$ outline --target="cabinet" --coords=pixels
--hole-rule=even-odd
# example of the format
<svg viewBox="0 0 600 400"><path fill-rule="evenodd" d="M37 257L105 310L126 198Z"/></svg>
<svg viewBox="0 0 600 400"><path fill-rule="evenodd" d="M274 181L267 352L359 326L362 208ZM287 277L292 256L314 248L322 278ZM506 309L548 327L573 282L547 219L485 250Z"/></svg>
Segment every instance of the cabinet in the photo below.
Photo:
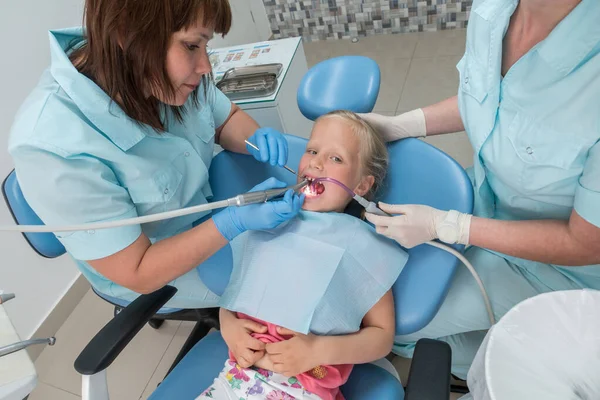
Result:
<svg viewBox="0 0 600 400"><path fill-rule="evenodd" d="M216 62L213 69L216 80L220 80L225 72L232 67L271 63L282 63L282 69L278 79L278 86L274 94L267 97L236 100L236 104L258 122L260 126L273 128L286 133L308 138L312 128L313 123L302 115L297 104L297 91L302 79L308 70L307 63L301 39L296 37L278 40L254 43L238 46L216 49L212 52Z"/></svg>

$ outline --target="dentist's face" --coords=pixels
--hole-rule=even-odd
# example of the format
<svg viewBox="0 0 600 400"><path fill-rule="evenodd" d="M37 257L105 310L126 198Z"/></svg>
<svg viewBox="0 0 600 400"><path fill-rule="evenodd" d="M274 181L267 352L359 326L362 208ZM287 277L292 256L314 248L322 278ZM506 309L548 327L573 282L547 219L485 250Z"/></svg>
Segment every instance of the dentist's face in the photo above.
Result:
<svg viewBox="0 0 600 400"><path fill-rule="evenodd" d="M170 99L158 98L165 103L174 106L181 106L185 104L191 93L200 85L202 76L211 73L211 66L207 49L207 45L209 41L213 36L213 29L205 28L198 23L186 30L177 31L172 35L170 44L167 52L166 65L167 74L175 91L175 99Z"/></svg>
<svg viewBox="0 0 600 400"><path fill-rule="evenodd" d="M360 156L360 140L353 132L348 122L336 117L330 117L318 121L314 127L304 155L300 160L299 169L299 181L306 177L310 178L329 177L338 180L352 190L356 190L363 180ZM310 211L317 211L326 212L330 211L343 212L351 199L350 195L343 189L336 184L324 182L318 193L304 192L307 194L303 209Z"/></svg>

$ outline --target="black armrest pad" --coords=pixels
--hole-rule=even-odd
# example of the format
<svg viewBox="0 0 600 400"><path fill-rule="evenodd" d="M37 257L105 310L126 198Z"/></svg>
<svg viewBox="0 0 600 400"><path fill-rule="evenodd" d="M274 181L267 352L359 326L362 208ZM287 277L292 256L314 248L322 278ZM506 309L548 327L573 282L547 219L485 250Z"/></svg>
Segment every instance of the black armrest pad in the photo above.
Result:
<svg viewBox="0 0 600 400"><path fill-rule="evenodd" d="M450 393L451 361L451 348L447 343L435 340L427 339L422 339L417 342L408 379L405 396L405 400L448 400Z"/></svg>
<svg viewBox="0 0 600 400"><path fill-rule="evenodd" d="M140 296L126 307L102 328L87 345L76 360L74 366L77 372L83 375L93 375L109 367L116 358L142 328L169 299L178 291L175 287L166 286L150 294Z"/></svg>

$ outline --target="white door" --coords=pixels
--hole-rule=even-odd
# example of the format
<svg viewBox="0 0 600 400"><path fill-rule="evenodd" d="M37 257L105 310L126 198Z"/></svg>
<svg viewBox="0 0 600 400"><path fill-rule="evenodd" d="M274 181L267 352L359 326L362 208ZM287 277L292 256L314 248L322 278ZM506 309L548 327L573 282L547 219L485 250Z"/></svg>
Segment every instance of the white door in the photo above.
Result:
<svg viewBox="0 0 600 400"><path fill-rule="evenodd" d="M212 48L216 48L240 45L268 40L270 33L270 28L262 0L251 0L229 0L233 15L232 25L228 34L224 38L216 34L210 45ZM265 27L269 28L267 32Z"/></svg>

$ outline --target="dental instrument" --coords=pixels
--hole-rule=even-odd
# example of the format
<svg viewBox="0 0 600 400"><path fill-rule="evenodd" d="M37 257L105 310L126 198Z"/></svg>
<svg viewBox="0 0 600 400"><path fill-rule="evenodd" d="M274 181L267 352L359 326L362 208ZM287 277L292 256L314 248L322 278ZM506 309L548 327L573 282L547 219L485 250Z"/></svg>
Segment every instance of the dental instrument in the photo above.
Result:
<svg viewBox="0 0 600 400"><path fill-rule="evenodd" d="M324 186L321 188L317 186L323 182L329 182L337 185L343 189L368 212L376 215L392 217L393 216L385 212L378 207L375 202L370 201L359 195L342 183L335 179L327 177L320 177L313 179L309 179L309 183L305 188L305 193L310 196L319 196L324 190ZM496 322L488 295L480 278L473 266L462 254L449 246L435 241L427 241L425 244L438 248L451 254L461 261L465 265L472 275L476 282L482 294L488 316L491 325L494 325Z"/></svg>
<svg viewBox="0 0 600 400"><path fill-rule="evenodd" d="M32 345L43 344L47 344L53 346L56 341L56 337L51 337L44 339L35 339L27 340L11 344L6 346L0 347L0 357L8 355L26 348Z"/></svg>
<svg viewBox="0 0 600 400"><path fill-rule="evenodd" d="M87 231L91 233L97 229L102 229L113 228L131 225L136 225L174 218L186 215L198 213L231 206L243 206L254 204L263 203L285 194L289 190L298 191L308 184L308 180L305 180L295 185L284 188L244 193L231 198L215 202L203 204L171 211L153 214L134 218L96 223L89 223L67 226L27 225L0 226L0 231L6 231L34 233L69 232L76 231Z"/></svg>
<svg viewBox="0 0 600 400"><path fill-rule="evenodd" d="M245 143L257 151L261 151L260 150L258 147L247 140L245 140ZM286 165L284 165L283 168L284 168L290 172L295 175L297 175L297 173L292 169Z"/></svg>

